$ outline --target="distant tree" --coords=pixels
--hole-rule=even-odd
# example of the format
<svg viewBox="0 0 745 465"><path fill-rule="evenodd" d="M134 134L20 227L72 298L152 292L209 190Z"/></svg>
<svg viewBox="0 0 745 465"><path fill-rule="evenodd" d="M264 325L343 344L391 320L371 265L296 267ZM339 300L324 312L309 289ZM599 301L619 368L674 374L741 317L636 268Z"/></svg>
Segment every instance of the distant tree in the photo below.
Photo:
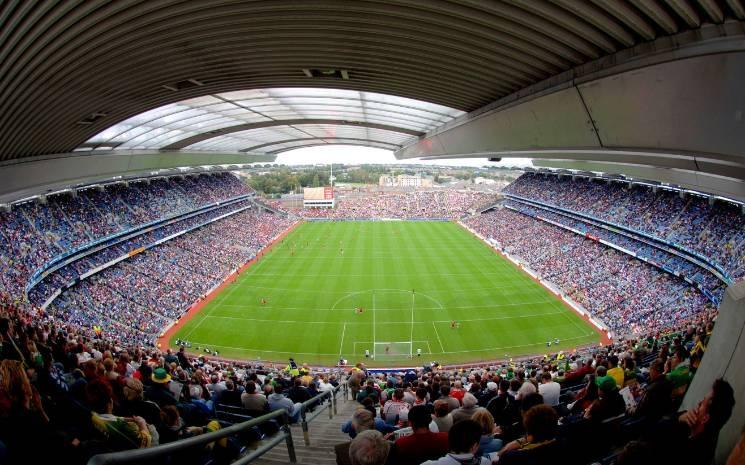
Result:
<svg viewBox="0 0 745 465"><path fill-rule="evenodd" d="M313 176L312 185L314 187L320 187L320 181L318 173L317 173Z"/></svg>

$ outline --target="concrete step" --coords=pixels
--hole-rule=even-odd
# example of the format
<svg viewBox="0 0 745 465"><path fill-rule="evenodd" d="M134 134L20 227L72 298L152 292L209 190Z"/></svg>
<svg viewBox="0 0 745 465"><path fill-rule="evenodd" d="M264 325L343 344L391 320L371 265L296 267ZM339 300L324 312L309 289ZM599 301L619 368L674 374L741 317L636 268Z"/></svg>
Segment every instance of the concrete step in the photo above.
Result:
<svg viewBox="0 0 745 465"><path fill-rule="evenodd" d="M337 414L330 420L326 411L317 416L314 420L310 422L308 427L310 439L310 445L306 446L304 442L302 429L300 425L292 425L291 430L298 464L305 465L334 465L336 461L334 450L335 445L349 440L348 436L341 432L341 426L348 421L359 405L357 402L340 400L337 406ZM282 442L253 463L260 465L276 465L289 463L289 457L286 445Z"/></svg>

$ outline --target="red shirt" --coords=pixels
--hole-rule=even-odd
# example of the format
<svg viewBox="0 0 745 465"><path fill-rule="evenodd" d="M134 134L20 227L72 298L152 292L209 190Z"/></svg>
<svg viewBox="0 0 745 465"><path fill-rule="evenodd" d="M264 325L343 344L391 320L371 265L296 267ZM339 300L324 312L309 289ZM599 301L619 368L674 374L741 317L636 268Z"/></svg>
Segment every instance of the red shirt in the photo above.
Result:
<svg viewBox="0 0 745 465"><path fill-rule="evenodd" d="M466 391L462 389L457 389L455 388L450 390L450 396L458 400L461 405L462 405L462 401Z"/></svg>
<svg viewBox="0 0 745 465"><path fill-rule="evenodd" d="M429 460L436 460L446 455L449 449L448 437L448 433L433 433L428 431L426 432L418 432L408 436L402 437L395 441L395 458L394 463L402 465L419 465L423 462Z"/></svg>

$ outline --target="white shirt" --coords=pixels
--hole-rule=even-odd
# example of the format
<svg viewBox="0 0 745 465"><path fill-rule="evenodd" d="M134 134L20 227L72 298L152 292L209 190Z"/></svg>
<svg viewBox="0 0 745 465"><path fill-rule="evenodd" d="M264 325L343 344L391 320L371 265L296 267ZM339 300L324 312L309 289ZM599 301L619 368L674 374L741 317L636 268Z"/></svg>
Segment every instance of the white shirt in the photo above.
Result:
<svg viewBox="0 0 745 465"><path fill-rule="evenodd" d="M561 386L559 383L552 381L540 384L538 391L543 397L544 403L552 407L558 405L560 396Z"/></svg>

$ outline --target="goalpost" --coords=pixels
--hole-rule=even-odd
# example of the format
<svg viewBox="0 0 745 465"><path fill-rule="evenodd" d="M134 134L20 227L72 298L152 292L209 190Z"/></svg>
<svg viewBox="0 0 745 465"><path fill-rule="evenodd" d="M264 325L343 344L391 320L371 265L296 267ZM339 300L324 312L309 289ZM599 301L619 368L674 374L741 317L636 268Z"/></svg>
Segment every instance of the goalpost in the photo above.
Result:
<svg viewBox="0 0 745 465"><path fill-rule="evenodd" d="M397 359L406 358L411 358L413 342L411 341L381 342L376 341L374 344L374 348L373 352L376 359L380 359L393 358Z"/></svg>
<svg viewBox="0 0 745 465"><path fill-rule="evenodd" d="M372 359L384 359L388 358L393 359L410 358L414 358L414 322L415 292L412 288L412 296L410 312L411 316L410 331L410 337L408 341L377 341L376 336L376 315L375 294L374 290L372 296L372 330L373 336ZM421 347L418 352L421 353Z"/></svg>

